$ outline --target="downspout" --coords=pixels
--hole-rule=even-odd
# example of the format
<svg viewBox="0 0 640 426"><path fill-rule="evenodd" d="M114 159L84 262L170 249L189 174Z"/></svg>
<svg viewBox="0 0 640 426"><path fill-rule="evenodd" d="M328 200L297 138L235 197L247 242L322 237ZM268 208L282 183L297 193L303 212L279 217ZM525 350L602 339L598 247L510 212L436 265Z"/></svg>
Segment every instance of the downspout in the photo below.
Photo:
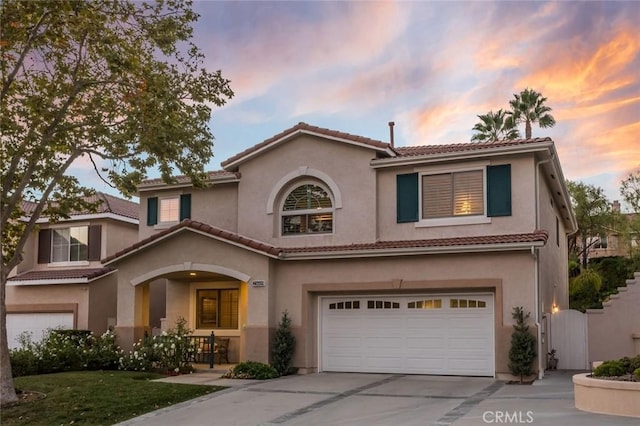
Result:
<svg viewBox="0 0 640 426"><path fill-rule="evenodd" d="M531 249L531 253L534 259L534 293L535 315L535 324L537 332L537 337L538 371L538 380L542 379L544 376L542 342L541 318L540 305L540 283L539 258L538 253L532 245ZM554 157L553 153L549 159L543 160L537 162L535 168L535 230L540 229L540 202L539 198L540 188L539 189L540 165L551 162Z"/></svg>

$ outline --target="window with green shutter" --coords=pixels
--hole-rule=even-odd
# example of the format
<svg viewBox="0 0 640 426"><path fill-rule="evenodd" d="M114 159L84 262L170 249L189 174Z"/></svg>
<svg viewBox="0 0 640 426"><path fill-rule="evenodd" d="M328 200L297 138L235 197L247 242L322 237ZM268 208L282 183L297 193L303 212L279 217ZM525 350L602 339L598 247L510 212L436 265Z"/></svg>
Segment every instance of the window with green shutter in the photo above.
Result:
<svg viewBox="0 0 640 426"><path fill-rule="evenodd" d="M512 214L511 195L511 167L509 163L504 165L490 166L487 167L487 216L491 217L502 216L509 216Z"/></svg>
<svg viewBox="0 0 640 426"><path fill-rule="evenodd" d="M397 223L417 222L419 219L419 215L418 182L418 173L413 173L409 174L403 174L397 175L397 189L396 193L397 199Z"/></svg>

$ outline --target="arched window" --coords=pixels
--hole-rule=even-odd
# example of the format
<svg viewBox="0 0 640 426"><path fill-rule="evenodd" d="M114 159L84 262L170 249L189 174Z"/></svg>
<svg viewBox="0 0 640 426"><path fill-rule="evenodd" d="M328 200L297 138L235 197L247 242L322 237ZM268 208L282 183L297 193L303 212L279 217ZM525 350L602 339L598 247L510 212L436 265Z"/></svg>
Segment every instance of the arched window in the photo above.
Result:
<svg viewBox="0 0 640 426"><path fill-rule="evenodd" d="M322 187L312 183L305 183L295 187L286 197L283 204L281 212L282 235L316 234L321 233L333 233L333 205L332 200L327 190Z"/></svg>

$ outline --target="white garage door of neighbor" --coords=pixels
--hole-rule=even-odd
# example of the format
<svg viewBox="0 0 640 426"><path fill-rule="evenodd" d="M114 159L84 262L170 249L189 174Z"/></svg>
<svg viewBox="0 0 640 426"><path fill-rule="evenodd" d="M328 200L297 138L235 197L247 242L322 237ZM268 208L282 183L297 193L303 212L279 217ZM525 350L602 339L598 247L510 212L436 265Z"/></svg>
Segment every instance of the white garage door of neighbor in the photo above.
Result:
<svg viewBox="0 0 640 426"><path fill-rule="evenodd" d="M434 295L410 296L375 296L331 297L321 298L321 371L328 371L481 376L495 376L494 339L494 306L492 294L474 294Z"/></svg>
<svg viewBox="0 0 640 426"><path fill-rule="evenodd" d="M74 313L7 313L7 336L9 348L20 348L18 338L20 334L26 331L31 333L32 341L37 342L41 340L44 332L48 329L53 329L57 328L70 329L74 329Z"/></svg>

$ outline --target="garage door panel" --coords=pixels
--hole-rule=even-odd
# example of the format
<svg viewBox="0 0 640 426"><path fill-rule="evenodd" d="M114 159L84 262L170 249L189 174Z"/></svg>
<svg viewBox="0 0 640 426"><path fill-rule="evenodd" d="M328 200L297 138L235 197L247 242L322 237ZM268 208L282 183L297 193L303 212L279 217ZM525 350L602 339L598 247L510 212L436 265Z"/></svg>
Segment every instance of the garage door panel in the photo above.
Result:
<svg viewBox="0 0 640 426"><path fill-rule="evenodd" d="M344 301L357 299L328 298L323 301L321 324L321 340L322 371L374 372L422 374L444 374L486 376L494 376L494 343L493 295L422 295L397 297L380 296L358 298L360 309L340 311L328 309L329 304L347 306ZM485 305L479 308L481 302Z"/></svg>
<svg viewBox="0 0 640 426"><path fill-rule="evenodd" d="M49 329L61 328L70 329L74 328L74 314L69 312L37 313L7 313L7 337L9 348L19 348L20 346L18 339L21 334L25 332L31 333L32 342L39 342Z"/></svg>

